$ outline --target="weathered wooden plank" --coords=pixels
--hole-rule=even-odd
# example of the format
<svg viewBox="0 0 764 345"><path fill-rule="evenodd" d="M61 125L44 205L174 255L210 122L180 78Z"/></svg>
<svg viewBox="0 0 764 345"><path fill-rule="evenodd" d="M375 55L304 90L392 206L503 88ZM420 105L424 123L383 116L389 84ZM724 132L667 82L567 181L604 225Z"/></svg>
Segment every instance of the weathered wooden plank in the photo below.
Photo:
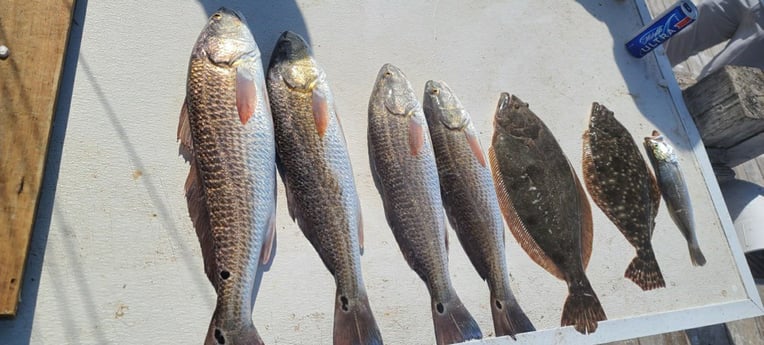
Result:
<svg viewBox="0 0 764 345"><path fill-rule="evenodd" d="M627 340L620 341L608 343L604 344L606 345L640 345L638 339L629 339Z"/></svg>
<svg viewBox="0 0 764 345"><path fill-rule="evenodd" d="M41 183L58 88L75 0L46 1L4 0L0 2L0 44L6 45L10 52L9 56L0 62L0 316L15 316L22 279Z"/></svg>
<svg viewBox="0 0 764 345"><path fill-rule="evenodd" d="M673 332L646 337L643 337L638 339L640 345L663 345L667 344L680 345L691 345L684 331L680 331L678 332Z"/></svg>
<svg viewBox="0 0 764 345"><path fill-rule="evenodd" d="M756 318L745 319L727 323L726 325L728 329L730 338L732 339L734 345L760 345L764 340L764 317L758 317Z"/></svg>
<svg viewBox="0 0 764 345"><path fill-rule="evenodd" d="M665 345L669 344L676 345L691 345L684 331L680 331L678 332L673 332L644 337L609 343L607 345Z"/></svg>
<svg viewBox="0 0 764 345"><path fill-rule="evenodd" d="M751 160L761 155L764 150L764 131L751 137L728 149L709 149L709 158L712 163L721 163L730 167L734 167ZM712 152L716 152L715 156Z"/></svg>
<svg viewBox="0 0 764 345"><path fill-rule="evenodd" d="M730 340L726 326L723 324L718 324L709 326L691 329L686 330L687 337L693 345L736 345Z"/></svg>
<svg viewBox="0 0 764 345"><path fill-rule="evenodd" d="M683 91L683 96L689 112L693 117L706 147L721 148L728 149L764 131L764 71L758 68L735 66L726 66ZM762 146L754 156L764 153Z"/></svg>

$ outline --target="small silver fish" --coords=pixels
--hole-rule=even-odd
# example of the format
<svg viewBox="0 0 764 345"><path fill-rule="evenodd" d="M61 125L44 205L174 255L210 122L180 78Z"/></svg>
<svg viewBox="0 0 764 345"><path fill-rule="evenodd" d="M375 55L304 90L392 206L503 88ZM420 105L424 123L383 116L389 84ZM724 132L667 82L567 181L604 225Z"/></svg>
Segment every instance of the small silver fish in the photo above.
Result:
<svg viewBox="0 0 764 345"><path fill-rule="evenodd" d="M656 174L657 182L671 217L687 241L691 261L694 266L705 266L706 260L698 245L693 218L693 211L686 182L680 169L677 157L673 149L663 138L658 131L653 131L651 136L644 138L644 146Z"/></svg>

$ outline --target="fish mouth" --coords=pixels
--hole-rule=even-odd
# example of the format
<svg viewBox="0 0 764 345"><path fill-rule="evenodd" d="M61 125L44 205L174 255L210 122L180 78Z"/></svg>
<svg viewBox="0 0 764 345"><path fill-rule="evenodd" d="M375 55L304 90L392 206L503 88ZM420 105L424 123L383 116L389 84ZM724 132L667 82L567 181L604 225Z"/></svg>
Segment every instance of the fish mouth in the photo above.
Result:
<svg viewBox="0 0 764 345"><path fill-rule="evenodd" d="M232 15L236 17L239 20L243 22L246 21L246 20L243 14L237 10L235 10L228 8L224 6L222 6L214 13L222 13Z"/></svg>
<svg viewBox="0 0 764 345"><path fill-rule="evenodd" d="M647 141L654 142L663 142L664 137L656 130L653 130L651 136L647 136L643 138L647 143Z"/></svg>
<svg viewBox="0 0 764 345"><path fill-rule="evenodd" d="M278 55L278 58L291 61L297 61L309 58L310 56L310 47L306 40L303 37L296 33L291 31L285 31L280 36L276 45L278 54L274 54L274 57Z"/></svg>
<svg viewBox="0 0 764 345"><path fill-rule="evenodd" d="M463 108L460 107L460 103L446 83L442 81L429 80L425 86L425 102L424 106L431 109L428 113L434 113L442 124L447 128L453 130L460 130L466 127L469 122L469 118Z"/></svg>
<svg viewBox="0 0 764 345"><path fill-rule="evenodd" d="M381 92L380 95L384 97L384 106L390 114L402 116L407 116L414 113L419 106L419 103L413 94L409 83L402 71L390 63L385 63L378 73L375 92Z"/></svg>

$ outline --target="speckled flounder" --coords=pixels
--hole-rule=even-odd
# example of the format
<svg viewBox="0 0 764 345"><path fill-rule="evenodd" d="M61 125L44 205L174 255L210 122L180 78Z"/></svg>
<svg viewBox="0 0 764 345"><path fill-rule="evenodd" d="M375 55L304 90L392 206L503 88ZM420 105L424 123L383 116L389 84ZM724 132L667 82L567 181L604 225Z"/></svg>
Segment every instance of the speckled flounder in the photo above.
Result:
<svg viewBox="0 0 764 345"><path fill-rule="evenodd" d="M318 253L327 268L334 276L336 283L333 341L334 345L371 345L382 344L381 335L370 307L361 271L362 222L360 203L356 189L344 134L335 109L333 96L323 70L312 55L311 49L302 37L295 33L287 31L281 35L274 50L268 72L267 82L274 120L279 171L285 185L289 211Z"/></svg>
<svg viewBox="0 0 764 345"><path fill-rule="evenodd" d="M483 337L479 327L458 296L451 283L447 262L446 229L438 178L438 173L425 117L408 80L397 67L386 63L379 71L369 103L368 132L369 158L375 184L382 198L386 219L408 264L426 284L430 294L433 320L437 344L450 344Z"/></svg>
<svg viewBox="0 0 764 345"><path fill-rule="evenodd" d="M186 99L181 112L178 136L181 142L180 152L192 164L186 183L186 196L190 215L200 241L206 273L217 294L217 303L204 344L247 345L263 343L252 321L253 291L260 256L268 261L274 225L276 200L275 154L273 125L269 108L259 50L243 16L238 12L222 8L212 15L193 48L189 66Z"/></svg>
<svg viewBox="0 0 764 345"><path fill-rule="evenodd" d="M656 175L658 185L671 217L687 241L691 261L694 266L705 266L706 260L698 244L693 217L693 211L687 185L682 174L677 157L672 146L665 142L659 132L653 131L651 136L645 137L643 143Z"/></svg>
<svg viewBox="0 0 764 345"><path fill-rule="evenodd" d="M490 303L493 319L495 334L501 336L534 331L534 327L516 300L510 286L506 261L504 239L504 226L490 170L478 139L478 134L469 115L457 97L444 81L428 81L425 87L423 102L423 107L432 141L437 164L444 207L451 225L457 234L461 244L481 278L487 281L491 295Z"/></svg>
<svg viewBox="0 0 764 345"><path fill-rule="evenodd" d="M591 254L593 235L591 209L578 177L549 128L517 97L502 92L495 115L492 144L489 150L489 158L500 207L512 233L521 246L534 261L553 275L567 283L569 294L562 309L561 326L573 325L576 330L584 334L594 332L597 328L597 322L607 319L603 309L585 274L585 270Z"/></svg>
<svg viewBox="0 0 764 345"><path fill-rule="evenodd" d="M593 104L588 128L583 135L583 169L586 186L595 203L616 226L636 250L637 254L626 270L625 277L631 279L645 291L666 286L653 251L651 240L660 201L660 193L654 177L640 152L633 138L624 126L615 118L613 112L595 102Z"/></svg>

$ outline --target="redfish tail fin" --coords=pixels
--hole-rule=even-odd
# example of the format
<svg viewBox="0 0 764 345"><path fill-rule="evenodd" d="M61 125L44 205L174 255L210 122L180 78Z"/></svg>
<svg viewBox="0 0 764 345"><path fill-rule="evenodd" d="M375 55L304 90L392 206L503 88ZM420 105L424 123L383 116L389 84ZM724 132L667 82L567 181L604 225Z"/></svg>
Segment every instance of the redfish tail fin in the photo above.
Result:
<svg viewBox="0 0 764 345"><path fill-rule="evenodd" d="M432 301L432 311L436 341L438 345L458 343L473 339L482 339L482 333L475 320L460 300L454 293L454 297L448 301Z"/></svg>
<svg viewBox="0 0 764 345"><path fill-rule="evenodd" d="M492 293L491 298L491 306L494 328L496 336L504 336L508 335L515 339L515 334L535 331L535 328L523 310L514 298L503 298Z"/></svg>
<svg viewBox="0 0 764 345"><path fill-rule="evenodd" d="M383 343L380 331L374 317L369 304L368 299L365 295L352 299L343 295L338 291L336 297L333 336L333 345L382 345Z"/></svg>
<svg viewBox="0 0 764 345"><path fill-rule="evenodd" d="M205 345L225 345L229 344L256 345L264 345L264 343L255 327L251 321L243 322L240 328L233 328L229 329L223 326L227 324L219 321L216 308L216 311L211 322L205 341Z"/></svg>

